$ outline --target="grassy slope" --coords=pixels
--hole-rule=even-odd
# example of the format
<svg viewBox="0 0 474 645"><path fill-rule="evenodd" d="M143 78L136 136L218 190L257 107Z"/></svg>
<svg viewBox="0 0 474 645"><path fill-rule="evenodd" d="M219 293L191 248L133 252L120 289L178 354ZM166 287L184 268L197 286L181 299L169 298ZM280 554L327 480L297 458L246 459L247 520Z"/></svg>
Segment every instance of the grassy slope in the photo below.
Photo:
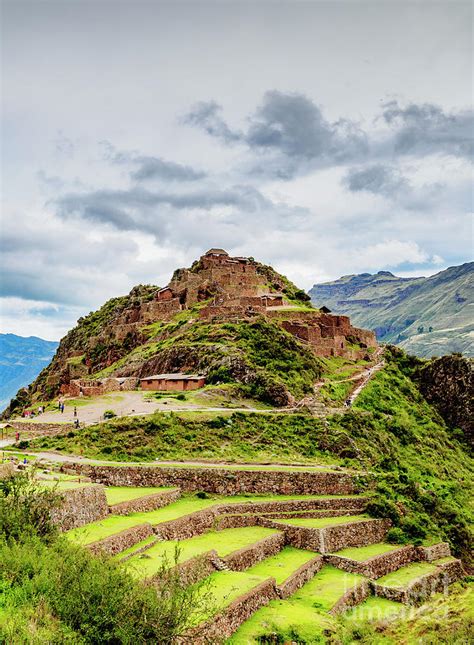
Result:
<svg viewBox="0 0 474 645"><path fill-rule="evenodd" d="M221 416L196 418L192 415L156 415L146 418L124 419L60 436L36 440L32 445L39 448L53 448L118 460L166 458L171 459L215 459L219 460L318 463L341 463L370 470L378 474L376 495L370 509L371 515L391 518L398 530L393 530L391 539L421 541L430 536L449 540L459 554L467 558L469 538L468 524L473 520L470 502L470 484L473 474L473 463L464 449L431 406L426 402L409 376L406 357L387 352L388 366L375 376L357 400L355 407L343 416L335 415L324 420L301 414L280 415L235 413L230 416Z"/></svg>

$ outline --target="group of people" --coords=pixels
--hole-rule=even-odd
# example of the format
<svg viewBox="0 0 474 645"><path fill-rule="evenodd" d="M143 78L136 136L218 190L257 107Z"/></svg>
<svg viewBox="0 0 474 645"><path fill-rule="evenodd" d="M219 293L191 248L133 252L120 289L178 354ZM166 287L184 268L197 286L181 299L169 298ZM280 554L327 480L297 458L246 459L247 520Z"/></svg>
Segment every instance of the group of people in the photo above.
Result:
<svg viewBox="0 0 474 645"><path fill-rule="evenodd" d="M44 406L39 406L36 413L34 412L36 411L28 409L24 411L22 416L27 418L31 418L37 415L39 415L43 414L45 410Z"/></svg>

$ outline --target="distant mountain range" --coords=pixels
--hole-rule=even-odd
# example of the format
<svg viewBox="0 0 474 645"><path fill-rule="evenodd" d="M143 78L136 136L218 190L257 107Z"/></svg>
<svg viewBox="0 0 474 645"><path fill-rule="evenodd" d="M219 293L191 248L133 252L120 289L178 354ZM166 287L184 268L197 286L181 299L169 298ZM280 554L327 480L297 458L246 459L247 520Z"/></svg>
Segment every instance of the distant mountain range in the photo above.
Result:
<svg viewBox="0 0 474 645"><path fill-rule="evenodd" d="M58 346L58 342L47 341L37 337L23 337L12 334L0 334L0 410L4 409L10 400L22 386L27 386L39 374L41 370L49 364Z"/></svg>
<svg viewBox="0 0 474 645"><path fill-rule="evenodd" d="M313 304L318 307L325 305L334 313L350 315L353 324L374 330L381 342L398 344L408 352L423 357L439 356L455 352L461 352L468 356L474 356L474 262L448 268L430 277L400 278L387 271L344 276L332 282L314 285L309 292Z"/></svg>

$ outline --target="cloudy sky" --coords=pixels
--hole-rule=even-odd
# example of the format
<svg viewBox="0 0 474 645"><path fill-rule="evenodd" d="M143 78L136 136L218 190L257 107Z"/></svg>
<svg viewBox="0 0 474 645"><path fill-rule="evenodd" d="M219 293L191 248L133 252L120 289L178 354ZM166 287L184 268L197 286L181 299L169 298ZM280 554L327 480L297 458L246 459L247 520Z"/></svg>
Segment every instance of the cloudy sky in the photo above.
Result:
<svg viewBox="0 0 474 645"><path fill-rule="evenodd" d="M2 255L1 331L57 339L82 315L138 283L167 284L174 267L187 266L212 245L268 262L303 287L351 273L389 270L401 275L426 275L472 259L472 19L470 2L445 1L241 1L3 0L2 33Z"/></svg>

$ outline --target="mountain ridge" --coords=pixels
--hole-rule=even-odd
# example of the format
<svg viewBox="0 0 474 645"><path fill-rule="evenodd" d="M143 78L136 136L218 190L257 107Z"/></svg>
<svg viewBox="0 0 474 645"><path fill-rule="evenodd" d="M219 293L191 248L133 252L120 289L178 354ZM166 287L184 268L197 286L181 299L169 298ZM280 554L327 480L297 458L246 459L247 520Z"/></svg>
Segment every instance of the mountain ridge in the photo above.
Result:
<svg viewBox="0 0 474 645"><path fill-rule="evenodd" d="M471 312L474 304L474 262L450 267L429 277L414 277L406 278L395 276L391 272L381 271L375 274L366 273L343 276L337 280L314 285L309 292L313 303L318 306L325 305L336 313L350 315L355 324L374 330L379 341L398 344L407 351L422 357L428 357L456 352L474 356L474 316Z"/></svg>
<svg viewBox="0 0 474 645"><path fill-rule="evenodd" d="M36 336L25 337L10 333L0 334L0 409L4 408L15 394L18 389L29 384L50 361L58 345L57 341L49 341Z"/></svg>

